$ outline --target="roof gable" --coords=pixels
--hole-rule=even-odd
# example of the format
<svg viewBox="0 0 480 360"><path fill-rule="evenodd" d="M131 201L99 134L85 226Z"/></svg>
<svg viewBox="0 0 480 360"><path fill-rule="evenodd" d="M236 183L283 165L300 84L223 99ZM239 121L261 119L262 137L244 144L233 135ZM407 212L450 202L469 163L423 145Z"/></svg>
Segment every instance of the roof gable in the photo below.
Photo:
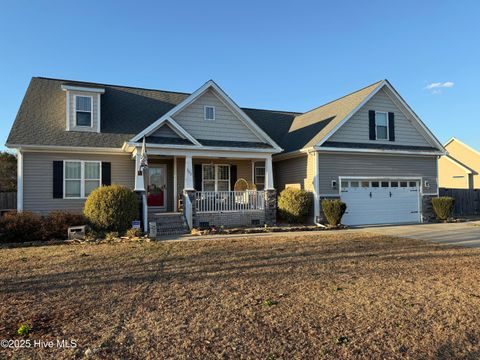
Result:
<svg viewBox="0 0 480 360"><path fill-rule="evenodd" d="M234 114L243 125L255 134L257 142L265 142L279 152L281 149L263 130L238 107L216 83L210 80L176 106L170 110L156 121L147 127L132 138L130 142L137 142L145 136L151 135L166 118L175 121L175 116L181 122L185 124L189 123L182 118L182 113L186 111L188 107L197 105L204 95L209 94L214 94L224 105L227 108ZM191 130L195 128L195 124L189 129ZM205 140L214 140L215 138Z"/></svg>
<svg viewBox="0 0 480 360"><path fill-rule="evenodd" d="M455 138L451 138L445 145L448 155L463 165L477 172L480 172L480 152L459 140Z"/></svg>
<svg viewBox="0 0 480 360"><path fill-rule="evenodd" d="M389 145L417 147L429 147L435 151L435 145L425 132L412 117L408 112L395 98L387 87L383 87L375 94L333 134L323 145L327 143L334 142L361 143L375 145ZM371 140L369 134L369 110L387 113L393 113L395 121L395 141L383 140Z"/></svg>
<svg viewBox="0 0 480 360"><path fill-rule="evenodd" d="M244 123L245 122L227 106L224 103L222 98L210 88L179 112L172 116L178 124L200 141L205 140L228 139L238 141L262 142L266 141ZM215 120L205 120L205 108L208 106L214 107Z"/></svg>
<svg viewBox="0 0 480 360"><path fill-rule="evenodd" d="M285 137L289 139L293 139L293 142L297 143L298 148L306 148L315 146L330 133L335 130L340 123L347 117L356 111L363 103L368 96L380 89L381 80L371 85L314 109L298 116L294 120Z"/></svg>

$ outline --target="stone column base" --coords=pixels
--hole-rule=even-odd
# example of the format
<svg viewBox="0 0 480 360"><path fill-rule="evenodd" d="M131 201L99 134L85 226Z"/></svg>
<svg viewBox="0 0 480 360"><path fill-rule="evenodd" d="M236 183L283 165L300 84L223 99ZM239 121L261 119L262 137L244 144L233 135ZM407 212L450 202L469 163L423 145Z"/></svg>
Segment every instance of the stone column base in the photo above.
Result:
<svg viewBox="0 0 480 360"><path fill-rule="evenodd" d="M276 224L277 208L277 194L276 190L266 190L264 191L265 197L265 224L269 226L272 226Z"/></svg>

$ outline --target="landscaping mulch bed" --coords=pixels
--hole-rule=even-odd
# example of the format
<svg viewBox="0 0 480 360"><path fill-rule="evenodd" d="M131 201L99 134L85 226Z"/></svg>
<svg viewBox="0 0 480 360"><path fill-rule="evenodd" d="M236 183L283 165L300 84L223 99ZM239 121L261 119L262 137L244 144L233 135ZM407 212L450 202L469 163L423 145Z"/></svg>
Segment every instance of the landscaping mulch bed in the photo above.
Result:
<svg viewBox="0 0 480 360"><path fill-rule="evenodd" d="M90 244L0 249L0 339L75 340L79 346L69 349L0 349L0 357L27 359L44 358L169 358L215 359L221 358L270 359L337 359L341 358L390 359L479 359L480 352L480 250L437 246L419 241L348 231L250 237L172 242L130 242L111 244ZM32 326L30 333L24 337L16 335L17 327L26 322Z"/></svg>
<svg viewBox="0 0 480 360"><path fill-rule="evenodd" d="M192 235L219 235L242 234L250 234L271 233L288 232L311 231L315 231L338 230L347 229L348 227L344 225L333 226L327 225L307 225L299 224L295 225L287 224L279 224L274 226L254 227L241 227L231 228L213 227L206 229L200 229L194 228L192 231Z"/></svg>

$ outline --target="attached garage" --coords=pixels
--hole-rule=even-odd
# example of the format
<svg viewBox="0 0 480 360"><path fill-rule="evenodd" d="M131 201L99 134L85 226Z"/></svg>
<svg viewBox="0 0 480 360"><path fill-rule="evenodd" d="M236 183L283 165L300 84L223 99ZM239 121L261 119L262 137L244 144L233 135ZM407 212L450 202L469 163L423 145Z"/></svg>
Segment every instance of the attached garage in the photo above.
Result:
<svg viewBox="0 0 480 360"><path fill-rule="evenodd" d="M342 178L340 182L340 194L342 201L346 203L347 209L342 221L346 225L388 224L403 223L413 223L421 221L420 196L420 192L421 179L416 179L394 178L390 179L384 178L375 179L363 178Z"/></svg>

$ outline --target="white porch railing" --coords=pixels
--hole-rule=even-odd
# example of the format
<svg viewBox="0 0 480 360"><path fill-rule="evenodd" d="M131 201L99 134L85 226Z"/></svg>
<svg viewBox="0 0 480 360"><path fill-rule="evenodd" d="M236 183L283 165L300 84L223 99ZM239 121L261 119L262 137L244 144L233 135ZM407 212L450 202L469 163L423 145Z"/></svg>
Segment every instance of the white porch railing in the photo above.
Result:
<svg viewBox="0 0 480 360"><path fill-rule="evenodd" d="M184 195L184 212L186 220L190 230L193 228L192 206L189 196Z"/></svg>
<svg viewBox="0 0 480 360"><path fill-rule="evenodd" d="M196 211L201 213L212 212L228 212L262 210L265 210L265 200L263 191L200 191L196 193Z"/></svg>

